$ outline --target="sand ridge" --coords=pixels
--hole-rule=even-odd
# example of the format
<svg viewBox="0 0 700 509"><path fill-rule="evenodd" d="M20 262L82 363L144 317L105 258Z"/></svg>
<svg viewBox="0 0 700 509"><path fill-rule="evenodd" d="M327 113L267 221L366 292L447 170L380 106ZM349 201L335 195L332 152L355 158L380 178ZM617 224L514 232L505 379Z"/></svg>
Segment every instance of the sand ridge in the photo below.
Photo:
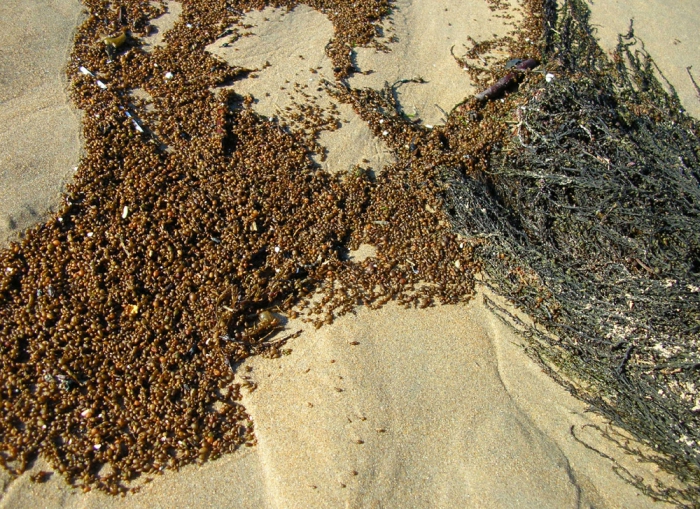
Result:
<svg viewBox="0 0 700 509"><path fill-rule="evenodd" d="M272 361L255 358L245 361L258 388L243 397L255 420L267 490L278 507L589 507L615 507L623 500L638 507L651 507L653 502L612 474L610 463L573 439L568 430L602 422L585 412L585 407L546 376L524 353L521 340L484 307L480 293L470 305L408 310L390 304L378 311L361 310L311 334L306 333L292 343L293 355ZM593 434L584 434L584 440L611 455L638 475L650 478L655 473L619 453Z"/></svg>

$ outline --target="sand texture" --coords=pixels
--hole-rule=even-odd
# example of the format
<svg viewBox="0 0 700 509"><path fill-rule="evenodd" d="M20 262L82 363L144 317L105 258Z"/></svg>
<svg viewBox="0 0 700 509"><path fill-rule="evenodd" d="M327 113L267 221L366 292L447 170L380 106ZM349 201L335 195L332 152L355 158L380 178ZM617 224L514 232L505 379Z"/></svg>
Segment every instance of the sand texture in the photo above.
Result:
<svg viewBox="0 0 700 509"><path fill-rule="evenodd" d="M66 80L63 73L81 9L78 0L53 0L42 2L27 2L16 0L8 0L0 4L0 103L0 221L0 244L4 244L25 228L45 218L48 211L58 202L60 190L78 162L80 146L79 135L79 115L71 108L66 91Z"/></svg>
<svg viewBox="0 0 700 509"><path fill-rule="evenodd" d="M543 372L525 353L521 339L486 309L480 292L469 305L406 310L392 303L375 312L363 308L317 330L299 321L289 321L287 330L304 332L288 344L292 354L277 359L251 358L238 368L237 378L252 388L244 392L243 403L254 420L258 444L211 462L158 476L126 499L70 489L56 473L42 484L30 481L30 471L15 479L0 471L0 508L174 507L285 508L333 507L403 508L506 507L570 508L664 507L639 492L612 470L616 465L650 481L660 472L626 455L591 426L607 426ZM81 8L77 0L5 0L0 7L0 116L0 241L42 219L58 201L61 186L79 160L79 117L69 106L62 73ZM495 17L483 0L399 1L384 30L388 53L365 47L356 49L356 66L371 73L352 77L350 86L382 88L386 82L421 76L427 83L402 85L398 98L403 111L426 124L440 124L445 112L476 91L449 52L463 49L469 35L478 41L506 31L520 16L515 8L512 20ZM290 11L269 9L247 15L250 34L225 47L221 38L207 49L230 64L257 70L233 87L242 95L251 94L258 113L287 122L296 102L308 101L328 111L334 100L319 83L334 76L324 49L333 32L327 17L304 6ZM694 64L700 72L700 46L696 29L700 14L691 0L645 1L606 0L591 5L605 47L612 47L615 33L627 30L627 18L634 15L638 35L675 86L688 112L700 116L700 103L684 68ZM344 171L358 164L378 172L393 160L388 150L351 109L338 107L339 129L321 131L318 141L328 152L317 163L327 171ZM169 10L148 45L155 48L181 11L178 2L169 2ZM51 469L39 460L33 471Z"/></svg>
<svg viewBox="0 0 700 509"><path fill-rule="evenodd" d="M255 420L258 445L210 463L164 474L125 500L101 494L72 491L56 475L43 485L30 482L28 473L6 485L2 507L122 507L278 507L282 508L333 507L661 507L613 474L612 463L576 441L570 434L571 427L590 445L611 456L635 474L652 478L654 471L624 455L584 425L604 425L544 373L524 354L517 336L486 309L478 296L470 305L407 310L391 304L378 311L361 310L317 331L307 330L292 344L293 354L277 360L254 358L242 365L239 376L258 386L244 396L244 403ZM290 322L291 330L305 325Z"/></svg>
<svg viewBox="0 0 700 509"><path fill-rule="evenodd" d="M698 4L692 0L608 0L591 3L591 21L597 28L597 34L604 49L613 50L618 43L618 33L626 34L632 19L635 35L643 41L645 50L651 55L663 75L674 88L687 112L696 118L700 118L700 93L694 86L689 74L700 84L700 34L697 29L698 15Z"/></svg>
<svg viewBox="0 0 700 509"><path fill-rule="evenodd" d="M291 116L299 111L299 105L309 104L326 113L332 105L337 109L337 129L320 131L318 142L325 150L323 157L319 154L314 158L324 170L334 172L350 170L355 165L372 168L376 173L395 160L382 140L373 136L369 128L349 106L333 100L322 84L322 80L333 81L333 65L324 48L333 35L333 26L326 16L306 6L300 6L291 11L269 8L262 11L249 13L241 22L241 33L247 34L229 45L225 37L210 45L207 50L234 66L258 70L249 78L237 83L234 88L238 94L253 96L255 111L269 118L279 118L282 123L295 124ZM309 37L299 38L298 33L308 33ZM242 25L253 26L246 30Z"/></svg>
<svg viewBox="0 0 700 509"><path fill-rule="evenodd" d="M479 92L471 82L466 72L457 64L453 55L462 56L471 45L467 37L479 42L505 35L515 27L521 15L516 8L508 12L513 19L504 19L502 13L492 12L486 2L415 2L400 0L396 4L396 9L384 24L384 37L378 41L385 44L389 52L377 51L371 48L358 48L356 57L357 67L366 74L357 74L349 81L353 87L369 87L381 90L385 83L393 84L400 80L421 78L425 83L406 83L397 88L398 103L406 115L413 116L426 125L443 124L447 113L457 104L469 96Z"/></svg>

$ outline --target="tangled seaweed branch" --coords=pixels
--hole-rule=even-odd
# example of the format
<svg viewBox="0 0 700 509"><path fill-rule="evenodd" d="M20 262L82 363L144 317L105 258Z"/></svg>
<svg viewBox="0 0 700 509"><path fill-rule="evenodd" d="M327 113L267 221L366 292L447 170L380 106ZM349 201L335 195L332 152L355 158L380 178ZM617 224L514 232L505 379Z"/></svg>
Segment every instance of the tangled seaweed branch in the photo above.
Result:
<svg viewBox="0 0 700 509"><path fill-rule="evenodd" d="M532 82L524 92L529 101L513 112L519 123L512 139L492 155L490 170L469 176L448 167L444 171L453 223L458 231L473 238L490 287L528 313L539 327L526 327L533 350L544 363L573 381L567 388L659 454L651 459L683 481L686 488L656 490L656 497L690 507L700 507L700 421L698 417L700 341L700 125L684 114L673 89L660 81L653 60L639 46L632 29L619 39L617 50L610 61L597 44L588 21L588 8L579 0L567 0L559 12L550 10L546 65L556 73L556 80Z"/></svg>

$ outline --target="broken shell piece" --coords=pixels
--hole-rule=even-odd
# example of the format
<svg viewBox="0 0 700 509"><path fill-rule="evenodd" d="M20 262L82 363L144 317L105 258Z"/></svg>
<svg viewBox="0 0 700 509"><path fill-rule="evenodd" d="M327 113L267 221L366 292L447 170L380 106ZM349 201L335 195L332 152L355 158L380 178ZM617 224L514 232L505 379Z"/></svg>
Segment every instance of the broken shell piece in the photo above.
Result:
<svg viewBox="0 0 700 509"><path fill-rule="evenodd" d="M100 80L97 80L96 82L99 88L100 87L102 89L107 89L107 85Z"/></svg>
<svg viewBox="0 0 700 509"><path fill-rule="evenodd" d="M555 78L554 74L550 73L547 73L545 76L546 82L548 82L548 83L552 82Z"/></svg>
<svg viewBox="0 0 700 509"><path fill-rule="evenodd" d="M122 218L125 219L127 218L129 211L129 210L128 206L124 206L122 214Z"/></svg>
<svg viewBox="0 0 700 509"><path fill-rule="evenodd" d="M112 37L107 37L102 40L107 46L111 46L115 49L121 47L125 43L127 39L127 35L126 31L122 31L119 35Z"/></svg>
<svg viewBox="0 0 700 509"><path fill-rule="evenodd" d="M168 71L168 72L165 73L164 78L170 80L168 79L172 79L174 75L173 74L173 73Z"/></svg>
<svg viewBox="0 0 700 509"><path fill-rule="evenodd" d="M95 74L94 74L86 68L84 66L80 66L79 69L82 74L87 75L93 77L95 77Z"/></svg>
<svg viewBox="0 0 700 509"><path fill-rule="evenodd" d="M103 39L105 45L105 49L108 56L111 61L116 57L117 51L127 40L127 31L122 31L119 35L112 37L107 37Z"/></svg>
<svg viewBox="0 0 700 509"><path fill-rule="evenodd" d="M125 111L126 116L131 120L135 127L138 132L143 133L144 131L143 129L137 121L129 111Z"/></svg>

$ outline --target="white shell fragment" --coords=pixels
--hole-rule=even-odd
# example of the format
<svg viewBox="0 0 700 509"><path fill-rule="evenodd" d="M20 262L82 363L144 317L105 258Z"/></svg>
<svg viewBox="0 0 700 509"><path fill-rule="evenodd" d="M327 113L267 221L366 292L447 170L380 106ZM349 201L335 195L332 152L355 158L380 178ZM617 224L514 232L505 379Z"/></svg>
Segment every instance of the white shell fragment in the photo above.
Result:
<svg viewBox="0 0 700 509"><path fill-rule="evenodd" d="M127 218L129 211L129 210L128 206L124 206L124 208L122 214L122 218L125 219Z"/></svg>
<svg viewBox="0 0 700 509"><path fill-rule="evenodd" d="M143 129L129 111L125 111L126 116L131 120L135 127L138 132L143 133L144 131Z"/></svg>

